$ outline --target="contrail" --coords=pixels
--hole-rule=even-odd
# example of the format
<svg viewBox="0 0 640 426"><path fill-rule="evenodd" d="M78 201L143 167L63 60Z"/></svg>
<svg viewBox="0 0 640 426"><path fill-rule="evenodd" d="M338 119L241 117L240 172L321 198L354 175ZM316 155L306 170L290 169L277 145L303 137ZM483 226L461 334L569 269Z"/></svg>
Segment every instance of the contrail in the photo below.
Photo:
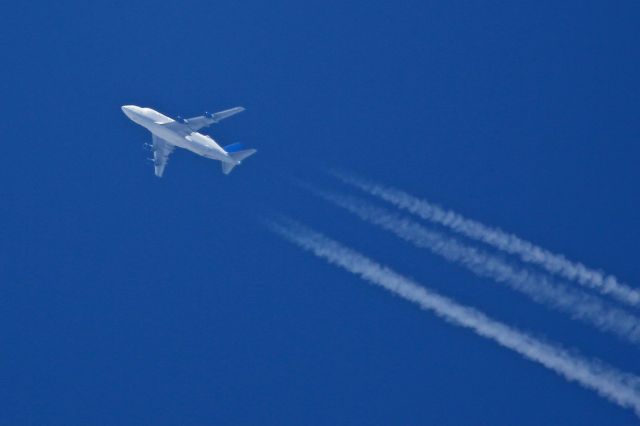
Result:
<svg viewBox="0 0 640 426"><path fill-rule="evenodd" d="M473 247L464 244L455 239L429 229L411 220L357 198L353 197L313 190L316 195L350 212L365 221L380 227L413 244L418 247L427 249L449 261L463 266L478 276L490 278L526 295L537 302L569 314L572 318L591 324L600 330L613 333L623 339L640 345L640 319L621 309L610 306L599 298L565 286L550 279L544 275L532 273L524 268L517 268L498 257Z"/></svg>
<svg viewBox="0 0 640 426"><path fill-rule="evenodd" d="M633 410L640 417L640 377L617 370L598 361L590 360L563 349L555 345L541 341L525 333L490 318L476 309L459 304L452 300L428 289L355 251L344 246L310 229L289 221L270 223L270 229L285 239L327 261L344 269L409 301L416 303L422 308L453 324L469 329L480 335L520 354L525 358L542 365L570 381L574 381L616 404Z"/></svg>
<svg viewBox="0 0 640 426"><path fill-rule="evenodd" d="M537 265L549 272L580 284L615 298L622 303L634 306L640 306L640 291L620 281L615 277L587 267L581 263L570 261L562 255L553 253L515 235L507 233L499 228L487 226L479 222L465 217L453 211L444 209L423 199L418 198L398 189L374 183L347 173L335 171L329 172L342 181L414 214L424 219L446 227L469 238L483 242L507 253L519 256L522 261Z"/></svg>

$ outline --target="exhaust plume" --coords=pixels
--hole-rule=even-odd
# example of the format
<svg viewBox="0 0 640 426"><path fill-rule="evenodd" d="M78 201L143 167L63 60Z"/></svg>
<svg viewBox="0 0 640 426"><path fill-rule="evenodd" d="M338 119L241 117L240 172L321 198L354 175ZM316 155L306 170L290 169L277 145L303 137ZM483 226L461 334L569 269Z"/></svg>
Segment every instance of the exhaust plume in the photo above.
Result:
<svg viewBox="0 0 640 426"><path fill-rule="evenodd" d="M437 231L433 231L411 220L357 198L313 190L315 194L355 215L362 220L382 228L417 247L426 249L450 262L461 265L476 275L492 279L526 295L535 301L570 315L571 318L588 323L603 331L612 333L623 339L636 344L640 344L640 319L621 309L611 306L599 298L565 286L550 279L544 275L533 273L524 268L515 267L499 257L462 243Z"/></svg>
<svg viewBox="0 0 640 426"><path fill-rule="evenodd" d="M270 224L271 230L290 242L322 259L412 302L450 323L467 329L519 354L525 358L541 365L553 371L570 382L575 382L620 406L632 409L640 417L640 379L636 376L617 370L600 362L584 358L550 343L544 342L514 328L492 319L476 309L459 304L452 300L428 289L355 251L344 246L314 231L293 222L281 220Z"/></svg>
<svg viewBox="0 0 640 426"><path fill-rule="evenodd" d="M620 302L634 306L640 306L640 291L620 281L612 275L606 275L601 271L592 269L580 263L569 260L562 254L556 254L521 238L513 234L508 233L496 227L491 227L474 220L465 217L453 211L444 209L437 205L416 197L398 189L374 183L348 173L332 171L331 174L343 182L379 198L399 208L407 211L424 219L448 228L464 236L487 244L512 255L517 255L522 261L539 266L548 272L578 283L582 285L614 298Z"/></svg>

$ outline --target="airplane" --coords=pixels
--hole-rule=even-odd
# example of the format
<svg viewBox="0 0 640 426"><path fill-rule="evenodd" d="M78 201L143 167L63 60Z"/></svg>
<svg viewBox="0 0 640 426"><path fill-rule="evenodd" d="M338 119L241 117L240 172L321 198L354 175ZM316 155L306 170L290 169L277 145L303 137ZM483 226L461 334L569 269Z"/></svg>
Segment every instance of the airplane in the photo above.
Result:
<svg viewBox="0 0 640 426"><path fill-rule="evenodd" d="M246 158L258 151L254 149L244 149L242 144L236 143L222 147L209 136L199 133L200 129L207 127L233 115L244 111L244 107L237 107L211 114L206 113L202 116L185 119L179 117L175 120L150 108L145 108L133 105L125 105L120 108L128 118L150 131L152 136L153 159L156 177L162 177L170 155L176 147L184 148L204 157L220 161L223 173L227 175Z"/></svg>

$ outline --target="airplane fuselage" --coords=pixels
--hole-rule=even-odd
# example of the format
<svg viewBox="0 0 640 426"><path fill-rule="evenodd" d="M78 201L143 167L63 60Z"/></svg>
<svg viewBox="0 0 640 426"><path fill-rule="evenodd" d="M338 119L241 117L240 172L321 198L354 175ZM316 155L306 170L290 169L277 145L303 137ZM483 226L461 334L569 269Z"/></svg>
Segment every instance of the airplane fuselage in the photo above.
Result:
<svg viewBox="0 0 640 426"><path fill-rule="evenodd" d="M148 130L154 135L172 145L185 149L202 156L227 163L236 164L240 162L234 159L219 145L209 136L192 130L187 124L183 124L150 108L143 108L132 105L122 106L122 110L129 119Z"/></svg>

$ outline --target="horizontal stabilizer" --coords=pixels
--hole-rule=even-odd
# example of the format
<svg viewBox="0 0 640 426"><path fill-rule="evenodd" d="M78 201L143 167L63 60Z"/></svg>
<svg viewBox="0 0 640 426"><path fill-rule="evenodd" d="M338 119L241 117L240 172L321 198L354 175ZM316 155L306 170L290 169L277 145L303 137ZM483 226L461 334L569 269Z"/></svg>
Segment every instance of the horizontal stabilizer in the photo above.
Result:
<svg viewBox="0 0 640 426"><path fill-rule="evenodd" d="M230 157L237 161L237 163L223 162L221 163L222 171L225 175L229 174L233 169L237 165L238 165L245 159L257 152L257 150L253 149L246 149L248 150L243 150L232 152L227 151ZM239 145L238 143L233 145Z"/></svg>
<svg viewBox="0 0 640 426"><path fill-rule="evenodd" d="M229 154L232 158L240 162L257 152L257 150L253 149L245 149L247 150L243 150L230 153Z"/></svg>

